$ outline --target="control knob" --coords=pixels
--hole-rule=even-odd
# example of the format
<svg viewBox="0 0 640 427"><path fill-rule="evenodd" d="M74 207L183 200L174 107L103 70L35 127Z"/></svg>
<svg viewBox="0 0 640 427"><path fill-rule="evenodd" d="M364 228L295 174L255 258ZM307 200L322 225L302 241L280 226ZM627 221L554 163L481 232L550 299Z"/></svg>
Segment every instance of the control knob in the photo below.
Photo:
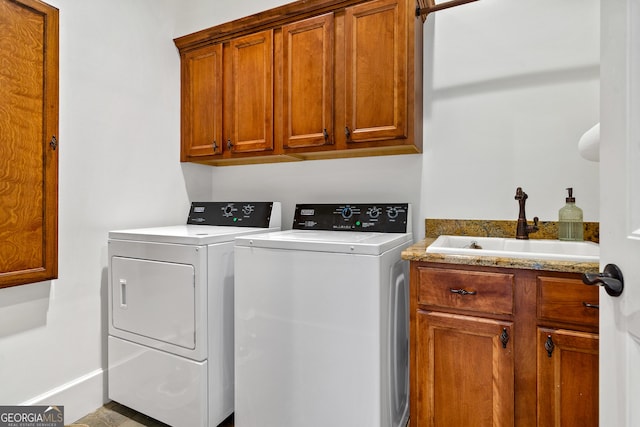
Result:
<svg viewBox="0 0 640 427"><path fill-rule="evenodd" d="M389 207L387 210L387 216L391 219L395 219L398 215L399 213L397 208L395 207Z"/></svg>
<svg viewBox="0 0 640 427"><path fill-rule="evenodd" d="M341 212L343 218L346 219L350 219L353 214L353 212L351 208L347 206L348 207L344 207Z"/></svg>
<svg viewBox="0 0 640 427"><path fill-rule="evenodd" d="M382 209L374 206L369 209L367 213L368 215L371 219L375 219L379 217L380 214Z"/></svg>
<svg viewBox="0 0 640 427"><path fill-rule="evenodd" d="M248 216L252 213L254 212L255 208L254 206L250 205L244 205L242 209L244 215Z"/></svg>
<svg viewBox="0 0 640 427"><path fill-rule="evenodd" d="M229 217L233 215L233 212L237 210L238 209L234 208L233 204L227 204L226 206L222 208L224 218L225 217Z"/></svg>

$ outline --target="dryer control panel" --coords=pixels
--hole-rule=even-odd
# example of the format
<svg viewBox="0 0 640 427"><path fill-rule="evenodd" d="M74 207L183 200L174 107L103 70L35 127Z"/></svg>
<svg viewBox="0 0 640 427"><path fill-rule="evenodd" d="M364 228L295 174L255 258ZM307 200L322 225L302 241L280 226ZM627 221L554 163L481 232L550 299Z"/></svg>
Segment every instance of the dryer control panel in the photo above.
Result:
<svg viewBox="0 0 640 427"><path fill-rule="evenodd" d="M187 224L201 225L222 226L253 227L268 228L270 222L273 206L273 202L192 202L187 222Z"/></svg>
<svg viewBox="0 0 640 427"><path fill-rule="evenodd" d="M297 204L294 215L293 229L308 230L353 231L358 231L392 233L406 233L409 215L409 205L405 203L383 204Z"/></svg>

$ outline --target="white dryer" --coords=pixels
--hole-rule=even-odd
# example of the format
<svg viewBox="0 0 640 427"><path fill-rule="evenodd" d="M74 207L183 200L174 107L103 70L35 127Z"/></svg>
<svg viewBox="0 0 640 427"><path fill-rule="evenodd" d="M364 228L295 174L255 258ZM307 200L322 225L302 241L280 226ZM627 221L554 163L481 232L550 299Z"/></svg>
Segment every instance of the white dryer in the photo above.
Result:
<svg viewBox="0 0 640 427"><path fill-rule="evenodd" d="M280 230L281 208L278 202L193 202L186 225L114 231L109 232L108 252L109 258L108 291L108 398L175 427L215 427L233 412L234 380L233 334L234 282L234 239L240 235Z"/></svg>
<svg viewBox="0 0 640 427"><path fill-rule="evenodd" d="M236 393L234 422L237 427L398 427L406 425L408 418L408 264L401 259L401 251L412 243L409 204L323 204L319 205L297 205L292 230L236 238L235 339L235 361Z"/></svg>

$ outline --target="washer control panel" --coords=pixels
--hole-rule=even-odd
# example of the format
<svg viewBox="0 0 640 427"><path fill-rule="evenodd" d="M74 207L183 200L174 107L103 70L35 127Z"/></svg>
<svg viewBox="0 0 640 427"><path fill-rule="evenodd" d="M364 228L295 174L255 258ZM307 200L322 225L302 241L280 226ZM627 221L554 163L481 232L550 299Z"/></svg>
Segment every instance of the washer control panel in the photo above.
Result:
<svg viewBox="0 0 640 427"><path fill-rule="evenodd" d="M201 225L224 226L253 227L268 228L270 221L273 206L273 202L193 202L190 209L187 224Z"/></svg>
<svg viewBox="0 0 640 427"><path fill-rule="evenodd" d="M386 233L407 233L407 228L409 211L407 203L391 204L297 204L294 215L293 229L310 230L353 231L381 232Z"/></svg>

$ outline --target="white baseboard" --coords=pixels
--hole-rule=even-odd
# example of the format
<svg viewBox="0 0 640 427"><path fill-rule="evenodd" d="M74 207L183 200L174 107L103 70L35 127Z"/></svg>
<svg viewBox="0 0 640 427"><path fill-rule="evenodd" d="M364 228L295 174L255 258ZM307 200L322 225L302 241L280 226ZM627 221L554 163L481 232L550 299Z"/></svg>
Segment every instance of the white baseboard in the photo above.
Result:
<svg viewBox="0 0 640 427"><path fill-rule="evenodd" d="M64 406L65 424L71 424L86 415L96 410L109 400L106 387L106 372L102 369L98 369L35 397L20 404L25 406L34 405L55 405Z"/></svg>

